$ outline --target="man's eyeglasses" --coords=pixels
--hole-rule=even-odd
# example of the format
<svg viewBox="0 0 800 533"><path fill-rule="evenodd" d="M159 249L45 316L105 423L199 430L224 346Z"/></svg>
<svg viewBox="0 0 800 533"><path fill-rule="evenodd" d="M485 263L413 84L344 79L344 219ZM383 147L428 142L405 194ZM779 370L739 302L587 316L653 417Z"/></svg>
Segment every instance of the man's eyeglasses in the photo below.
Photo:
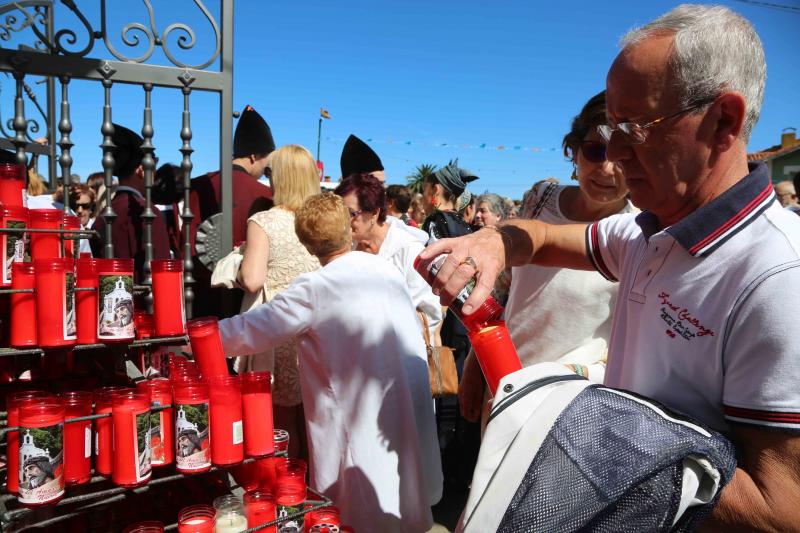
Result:
<svg viewBox="0 0 800 533"><path fill-rule="evenodd" d="M349 210L351 220L358 216L362 214L363 212L362 210L358 210L354 211L355 210Z"/></svg>
<svg viewBox="0 0 800 533"><path fill-rule="evenodd" d="M615 131L619 131L625 134L628 140L633 144L641 144L645 142L649 133L649 129L665 121L705 106L711 102L702 102L668 115L656 119L643 125L631 122L618 123L616 127L612 127L608 125L599 125L596 130L607 143L611 141L612 136Z"/></svg>
<svg viewBox="0 0 800 533"><path fill-rule="evenodd" d="M580 152L587 161L594 163L603 163L606 159L606 144L598 141L582 141L580 145Z"/></svg>
<svg viewBox="0 0 800 533"><path fill-rule="evenodd" d="M75 205L75 209L83 209L90 210L93 208L93 204L89 202L85 203L76 203Z"/></svg>

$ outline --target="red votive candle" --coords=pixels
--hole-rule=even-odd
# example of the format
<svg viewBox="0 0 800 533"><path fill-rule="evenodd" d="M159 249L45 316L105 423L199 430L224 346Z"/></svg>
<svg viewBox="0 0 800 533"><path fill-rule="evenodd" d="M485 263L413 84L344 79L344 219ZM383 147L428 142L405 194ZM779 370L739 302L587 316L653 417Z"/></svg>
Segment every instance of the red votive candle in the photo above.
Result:
<svg viewBox="0 0 800 533"><path fill-rule="evenodd" d="M246 456L259 457L274 453L274 433L271 388L271 373L267 371L261 372L247 372L242 375L242 398L243 402L244 448Z"/></svg>
<svg viewBox="0 0 800 533"><path fill-rule="evenodd" d="M17 347L37 346L36 307L35 293L30 293L14 293L10 295L11 315L10 345ZM12 289L35 289L35 277L33 263L21 262L12 266L13 273Z"/></svg>
<svg viewBox="0 0 800 533"><path fill-rule="evenodd" d="M215 509L208 505L193 505L184 508L179 512L178 519L178 533L214 533L214 527Z"/></svg>
<svg viewBox="0 0 800 533"><path fill-rule="evenodd" d="M199 366L200 372L204 377L209 378L220 376L228 376L229 374L218 326L218 320L212 316L190 320L187 325L188 333L194 357Z"/></svg>
<svg viewBox="0 0 800 533"><path fill-rule="evenodd" d="M112 435L113 457L112 480L117 485L129 487L145 484L151 476L150 421L150 400L149 393L145 390L116 392L112 394Z"/></svg>
<svg viewBox="0 0 800 533"><path fill-rule="evenodd" d="M80 257L76 262L76 288L89 288L94 290L77 291L75 295L76 307L76 335L78 344L93 344L98 342L97 335L98 328L97 324L98 318L98 292L97 259Z"/></svg>
<svg viewBox="0 0 800 533"><path fill-rule="evenodd" d="M136 332L136 339L146 339L154 336L154 328L153 315L137 309L134 314L134 320Z"/></svg>
<svg viewBox="0 0 800 533"><path fill-rule="evenodd" d="M277 514L278 518L282 518L303 510L306 498L306 486L291 482L284 482L278 481L275 488L275 499ZM303 531L303 514L297 517L285 522L283 526L295 525L299 530Z"/></svg>
<svg viewBox="0 0 800 533"><path fill-rule="evenodd" d="M97 338L102 342L129 341L135 338L133 286L133 277L134 263L133 259L97 259L98 289L98 323Z"/></svg>
<svg viewBox="0 0 800 533"><path fill-rule="evenodd" d="M174 384L173 393L176 418L175 427L176 434L175 453L176 469L182 473L196 473L208 471L211 466L211 456L209 432L209 392L207 384L197 381L187 381Z"/></svg>
<svg viewBox="0 0 800 533"><path fill-rule="evenodd" d="M164 526L162 522L156 521L145 521L130 525L123 530L123 533L164 533Z"/></svg>
<svg viewBox="0 0 800 533"><path fill-rule="evenodd" d="M28 506L37 506L55 502L63 496L65 484L64 477L64 404L55 398L25 400L19 407L19 424L20 428L19 449L19 458L20 464L18 501Z"/></svg>
<svg viewBox="0 0 800 533"><path fill-rule="evenodd" d="M31 260L29 238L29 234L25 233L18 234L14 233L1 233L0 239L2 258L2 274L0 278L0 286L7 287L11 285L13 273L11 264ZM27 228L29 224L28 208L0 205L0 227L19 229Z"/></svg>
<svg viewBox="0 0 800 533"><path fill-rule="evenodd" d="M92 450L92 423L90 419L85 421L65 423L64 434L64 475L67 485L75 485L87 482L90 478L90 474ZM65 415L67 419L88 416L92 414L92 393L84 391L75 391L61 394L60 396L65 406Z"/></svg>
<svg viewBox="0 0 800 533"><path fill-rule="evenodd" d="M100 418L95 420L95 469L98 474L105 476L110 476L113 469L112 436L112 421L111 417ZM114 386L96 389L94 393L95 403L95 414L112 414L112 395L117 392L128 391L134 390L126 387Z"/></svg>
<svg viewBox="0 0 800 533"><path fill-rule="evenodd" d="M58 258L62 257L61 252L61 237L59 233L55 232L51 233L36 232L31 234L31 254L34 259L43 259ZM57 209L31 209L29 212L30 229L61 230L64 218L64 211Z"/></svg>
<svg viewBox="0 0 800 533"><path fill-rule="evenodd" d="M174 416L172 408L151 412L150 426L151 426L150 445L152 452L151 461L152 467L159 467L173 463L175 450L174 439ZM172 404L173 400L172 386L169 380L165 378L158 378L138 382L136 387L150 391L151 405L154 407Z"/></svg>
<svg viewBox="0 0 800 533"><path fill-rule="evenodd" d="M76 340L74 288L74 262L71 258L34 259L35 278L36 316L38 323L38 342L41 347L54 347L73 346Z"/></svg>
<svg viewBox="0 0 800 533"><path fill-rule="evenodd" d="M65 257L74 257L77 255L73 252L76 248L75 244L76 240L75 241L76 236L73 234L62 234L63 241L64 243ZM71 215L64 215L63 222L65 230L80 230L81 228L79 216Z"/></svg>
<svg viewBox="0 0 800 533"><path fill-rule="evenodd" d="M209 387L209 399L211 432L211 457L213 465L224 466L241 463L244 458L242 410L241 380L239 376L221 376L205 379Z"/></svg>
<svg viewBox="0 0 800 533"><path fill-rule="evenodd" d="M26 169L25 165L9 163L0 163L0 204L5 206L22 207L27 207L26 180Z"/></svg>
<svg viewBox="0 0 800 533"><path fill-rule="evenodd" d="M523 368L504 321L500 320L491 323L482 329L469 333L469 338L491 393L494 397L500 380L507 375Z"/></svg>
<svg viewBox="0 0 800 533"><path fill-rule="evenodd" d="M280 429L275 429L273 433L274 447L274 455L277 457L288 457L289 438L289 434L286 430Z"/></svg>
<svg viewBox="0 0 800 533"><path fill-rule="evenodd" d="M20 466L19 455L19 431L13 431L6 434L7 450L7 492L14 494L18 493L19 485L19 480L22 474ZM43 391L22 391L18 392L9 393L6 398L7 419L8 427L19 427L19 406L27 400L36 399L44 399L53 398L51 393Z"/></svg>
<svg viewBox="0 0 800 533"><path fill-rule="evenodd" d="M305 487L307 469L307 465L304 460L297 458L277 458L274 463L276 480L277 484L290 483L294 483L299 484Z"/></svg>
<svg viewBox="0 0 800 533"><path fill-rule="evenodd" d="M264 491L251 491L243 494L243 501L245 508L247 520L247 527L251 528L265 524L268 522L276 520L277 516L276 511L276 505L270 492ZM260 529L266 533L276 533L277 529L275 525Z"/></svg>
<svg viewBox="0 0 800 533"><path fill-rule="evenodd" d="M152 283L153 293L153 312L156 336L163 337L184 335L186 318L183 302L183 265L181 260L167 259L163 260L151 260Z"/></svg>
<svg viewBox="0 0 800 533"><path fill-rule="evenodd" d="M340 510L334 506L329 506L308 512L305 516L305 524L309 531L313 526L320 525L335 526L340 527Z"/></svg>

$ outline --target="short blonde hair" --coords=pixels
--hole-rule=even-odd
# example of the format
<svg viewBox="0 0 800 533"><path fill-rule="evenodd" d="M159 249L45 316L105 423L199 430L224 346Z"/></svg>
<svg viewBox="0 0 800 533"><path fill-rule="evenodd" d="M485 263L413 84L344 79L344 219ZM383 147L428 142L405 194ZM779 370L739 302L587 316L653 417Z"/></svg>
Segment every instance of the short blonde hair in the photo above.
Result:
<svg viewBox="0 0 800 533"><path fill-rule="evenodd" d="M304 147L297 145L285 145L270 154L266 162L271 171L271 176L273 191L273 198L275 205L294 211L298 209L306 198L320 192L320 182L318 170L312 154Z"/></svg>
<svg viewBox="0 0 800 533"><path fill-rule="evenodd" d="M336 251L349 248L351 243L350 215L349 211L344 205L341 197L332 193L322 193L307 198L295 214L295 231L300 241L312 255L320 258Z"/></svg>

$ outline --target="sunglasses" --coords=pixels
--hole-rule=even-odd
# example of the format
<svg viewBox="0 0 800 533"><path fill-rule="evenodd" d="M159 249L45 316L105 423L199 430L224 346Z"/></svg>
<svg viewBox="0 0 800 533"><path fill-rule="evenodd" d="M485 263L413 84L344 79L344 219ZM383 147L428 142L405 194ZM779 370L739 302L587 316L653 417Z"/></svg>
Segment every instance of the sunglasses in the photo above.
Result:
<svg viewBox="0 0 800 533"><path fill-rule="evenodd" d="M76 209L90 209L94 206L93 205L92 203L76 203Z"/></svg>
<svg viewBox="0 0 800 533"><path fill-rule="evenodd" d="M606 144L601 142L593 141L583 141L580 145L580 149L581 153L586 160L593 163L601 163L606 161Z"/></svg>

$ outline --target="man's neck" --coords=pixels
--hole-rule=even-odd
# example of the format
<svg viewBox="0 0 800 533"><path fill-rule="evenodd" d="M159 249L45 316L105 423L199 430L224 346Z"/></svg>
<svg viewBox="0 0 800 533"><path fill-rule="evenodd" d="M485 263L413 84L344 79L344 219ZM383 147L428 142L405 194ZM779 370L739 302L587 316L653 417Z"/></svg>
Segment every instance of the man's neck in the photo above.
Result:
<svg viewBox="0 0 800 533"><path fill-rule="evenodd" d="M137 191L142 194L144 194L144 185L140 180L133 178L126 179L120 179L119 186L128 187Z"/></svg>
<svg viewBox="0 0 800 533"><path fill-rule="evenodd" d="M255 179L258 179L258 176L252 176L252 165L249 158L233 158L232 164L241 168L249 175Z"/></svg>

